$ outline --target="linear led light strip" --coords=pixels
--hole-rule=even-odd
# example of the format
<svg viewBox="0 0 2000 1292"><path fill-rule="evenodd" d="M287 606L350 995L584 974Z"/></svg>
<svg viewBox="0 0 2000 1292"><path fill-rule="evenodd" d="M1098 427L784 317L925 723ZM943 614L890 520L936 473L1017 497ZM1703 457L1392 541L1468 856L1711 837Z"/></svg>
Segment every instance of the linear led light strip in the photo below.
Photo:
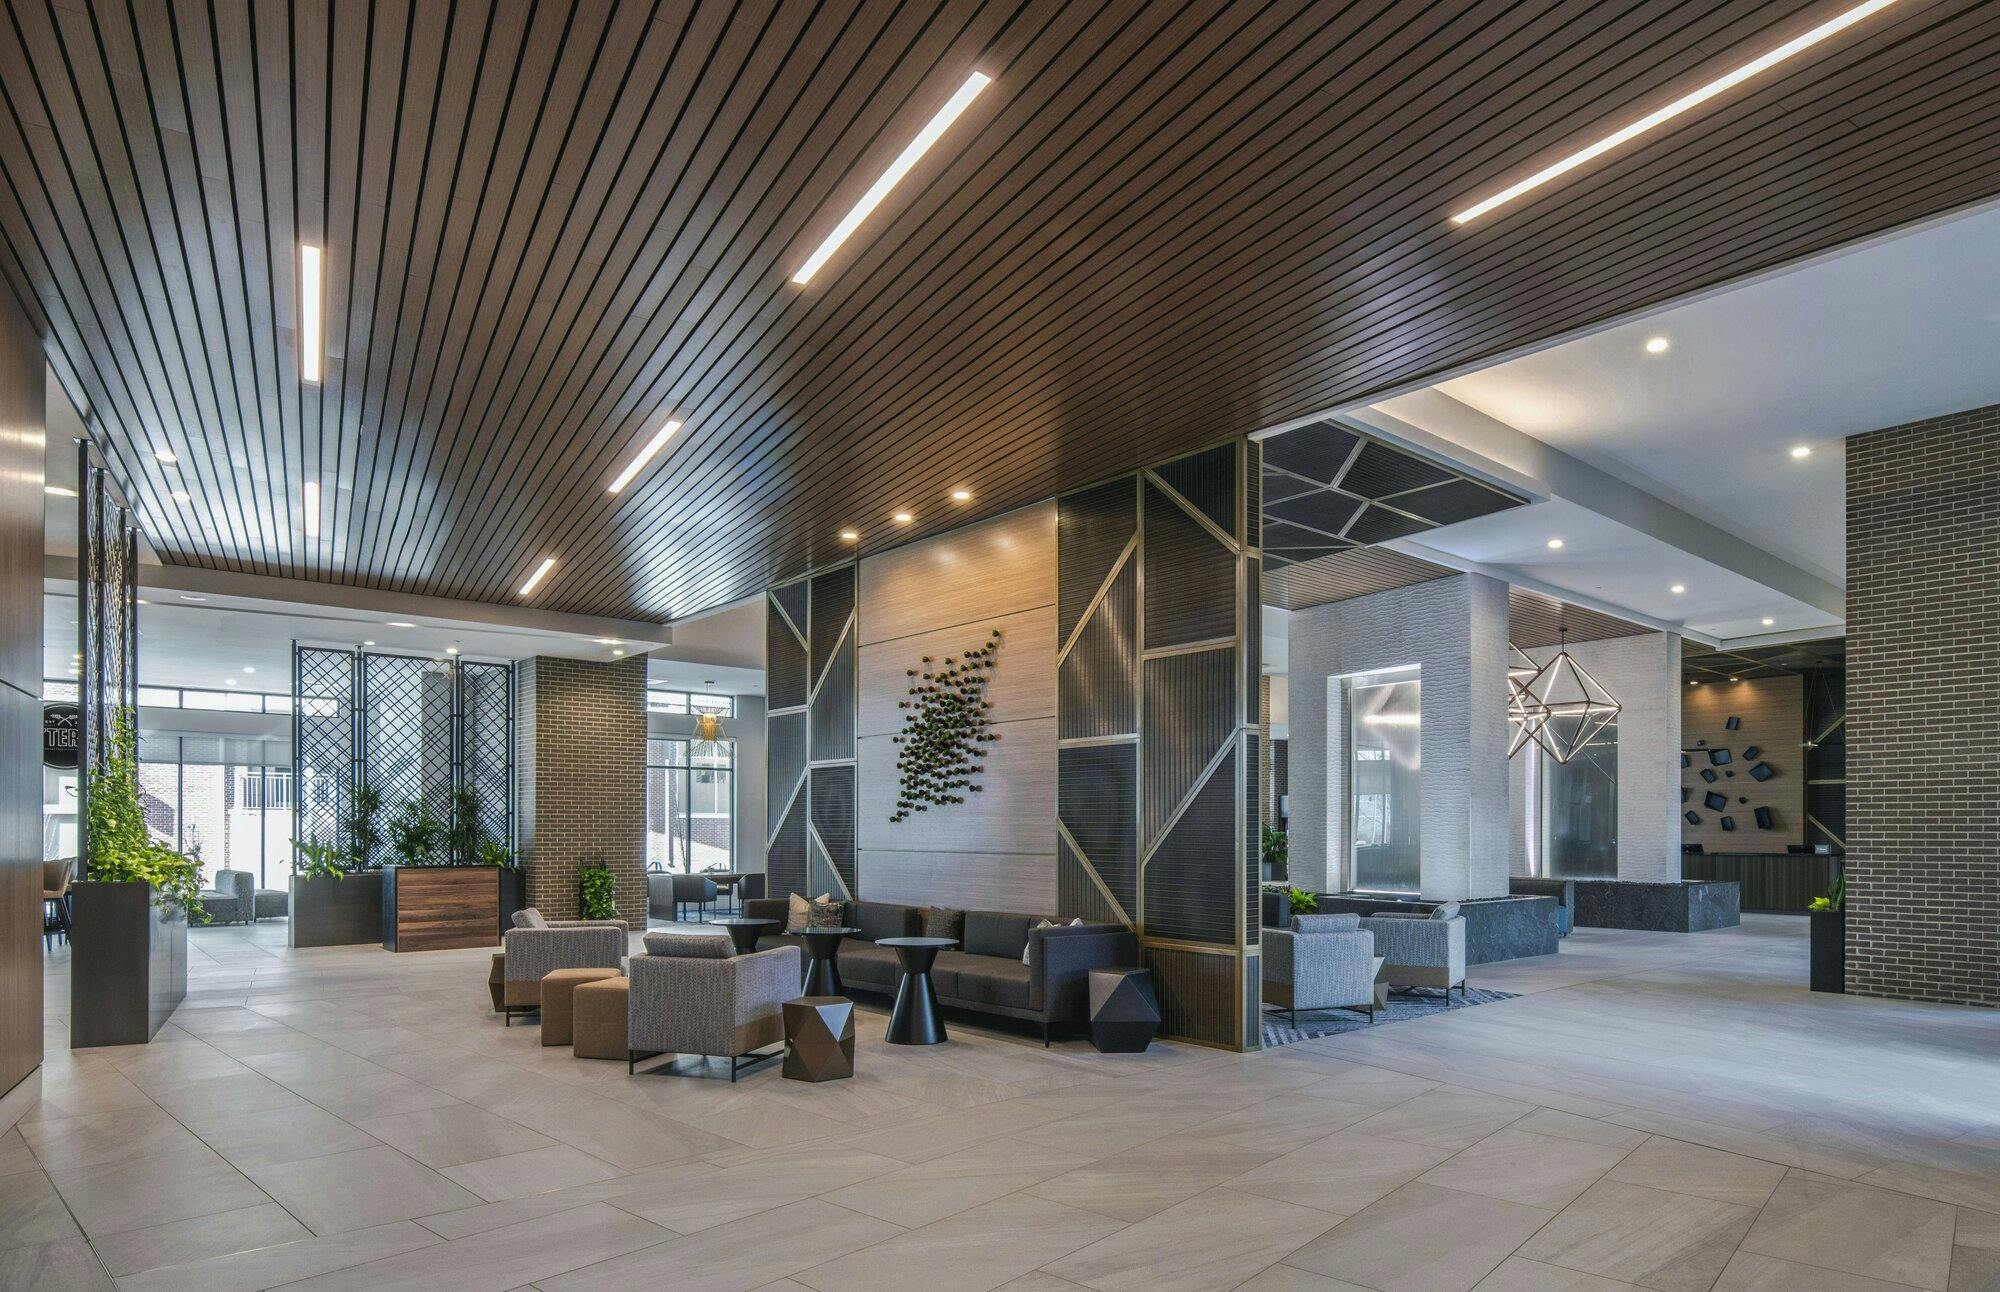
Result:
<svg viewBox="0 0 2000 1292"><path fill-rule="evenodd" d="M316 246L302 244L300 248L300 375L302 380L316 384L321 381L322 353L322 249Z"/></svg>
<svg viewBox="0 0 2000 1292"><path fill-rule="evenodd" d="M552 569L556 563L555 557L545 557L521 587L519 595L525 597L531 595Z"/></svg>
<svg viewBox="0 0 2000 1292"><path fill-rule="evenodd" d="M1454 223L1465 224L1654 129L1681 114L1825 40L1896 2L1892 0L1867 0L1658 109L1564 157L1540 171L1451 216Z"/></svg>
<svg viewBox="0 0 2000 1292"><path fill-rule="evenodd" d="M683 424L677 420L668 420L651 438L634 458L617 476L608 487L608 493L619 494L661 450Z"/></svg>
<svg viewBox="0 0 2000 1292"><path fill-rule="evenodd" d="M320 531L320 485L316 482L304 482L302 507L304 533L309 538L318 538Z"/></svg>
<svg viewBox="0 0 2000 1292"><path fill-rule="evenodd" d="M967 79L953 96L927 123L792 277L792 283L805 285L827 262L893 188L937 141L953 122L991 81L989 76L976 72Z"/></svg>

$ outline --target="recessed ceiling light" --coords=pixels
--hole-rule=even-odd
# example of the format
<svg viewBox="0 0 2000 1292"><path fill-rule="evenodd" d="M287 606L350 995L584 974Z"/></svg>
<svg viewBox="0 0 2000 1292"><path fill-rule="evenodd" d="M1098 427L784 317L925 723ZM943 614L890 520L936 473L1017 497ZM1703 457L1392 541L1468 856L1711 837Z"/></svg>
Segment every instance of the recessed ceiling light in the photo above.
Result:
<svg viewBox="0 0 2000 1292"><path fill-rule="evenodd" d="M614 656L621 657L627 653L622 649L615 649L611 652Z"/></svg>
<svg viewBox="0 0 2000 1292"><path fill-rule="evenodd" d="M1561 550L1564 546L1564 540L1559 538L1550 538L1547 542L1547 547L1551 550Z"/></svg>
<svg viewBox="0 0 2000 1292"><path fill-rule="evenodd" d="M953 501L961 503L969 502L972 498L972 492L966 489L960 488L952 491L950 495Z"/></svg>
<svg viewBox="0 0 2000 1292"><path fill-rule="evenodd" d="M153 455L157 461L169 465L177 463L178 457L170 450L162 448L154 451Z"/></svg>
<svg viewBox="0 0 2000 1292"><path fill-rule="evenodd" d="M73 498L77 496L77 491L66 486L52 485L45 485L45 494L60 497Z"/></svg>
<svg viewBox="0 0 2000 1292"><path fill-rule="evenodd" d="M1683 594L1686 590L1684 584L1673 584L1670 590L1673 594L1678 595Z"/></svg>
<svg viewBox="0 0 2000 1292"><path fill-rule="evenodd" d="M208 597L186 594L181 594L179 599L185 602L198 603L203 603L207 601Z"/></svg>
<svg viewBox="0 0 2000 1292"><path fill-rule="evenodd" d="M857 542L860 536L858 532L852 529L844 529L839 532L839 537L842 541L850 543Z"/></svg>
<svg viewBox="0 0 2000 1292"><path fill-rule="evenodd" d="M1801 460L1809 457L1812 451L1811 446L1802 444L1793 447L1790 451L1790 456L1796 460Z"/></svg>
<svg viewBox="0 0 2000 1292"><path fill-rule="evenodd" d="M389 621L386 626L394 628L410 629L416 627L415 623L403 621Z"/></svg>
<svg viewBox="0 0 2000 1292"><path fill-rule="evenodd" d="M143 598L137 599L137 604L142 606L150 604L148 600Z"/></svg>
<svg viewBox="0 0 2000 1292"><path fill-rule="evenodd" d="M1565 156L1529 176L1451 216L1454 223L1465 224L1654 129L1668 121L1886 8L1896 0L1866 0L1804 33L1727 72L1667 104Z"/></svg>
<svg viewBox="0 0 2000 1292"><path fill-rule="evenodd" d="M1775 622L1774 618L1770 617L1766 617L1762 619L1762 625L1767 627L1774 626Z"/></svg>
<svg viewBox="0 0 2000 1292"><path fill-rule="evenodd" d="M556 564L554 557L545 557L521 587L518 595L527 596L532 594Z"/></svg>
<svg viewBox="0 0 2000 1292"><path fill-rule="evenodd" d="M618 639L604 638L598 638L596 643L609 646L617 646L622 645L622 640Z"/></svg>
<svg viewBox="0 0 2000 1292"><path fill-rule="evenodd" d="M1653 354L1659 354L1667 352L1670 348L1670 341L1665 336L1656 336L1647 340L1644 347L1647 352Z"/></svg>
<svg viewBox="0 0 2000 1292"><path fill-rule="evenodd" d="M907 525L913 522L914 517L911 513L904 511L900 511L893 514L891 518L893 522L899 525Z"/></svg>
<svg viewBox="0 0 2000 1292"><path fill-rule="evenodd" d="M322 250L316 246L302 244L300 248L300 291L299 369L302 381L317 384L322 380Z"/></svg>
<svg viewBox="0 0 2000 1292"><path fill-rule="evenodd" d="M1689 684L1691 686L1695 686L1699 685L1699 679L1690 679Z"/></svg>
<svg viewBox="0 0 2000 1292"><path fill-rule="evenodd" d="M450 655L458 655L461 649L454 645L446 647L446 653Z"/></svg>
<svg viewBox="0 0 2000 1292"><path fill-rule="evenodd" d="M937 141L953 122L992 80L987 76L975 71L952 97L928 122L817 248L790 280L803 286L818 272L894 187Z"/></svg>
<svg viewBox="0 0 2000 1292"><path fill-rule="evenodd" d="M365 647L371 647L377 644L374 640L365 640L360 644Z"/></svg>
<svg viewBox="0 0 2000 1292"><path fill-rule="evenodd" d="M608 487L608 492L616 494L622 491L661 450L683 424L677 420L669 420L662 425L645 444L638 453L620 472Z"/></svg>
<svg viewBox="0 0 2000 1292"><path fill-rule="evenodd" d="M309 538L317 538L320 532L320 485L316 482L309 481L304 483L302 504L304 533Z"/></svg>
<svg viewBox="0 0 2000 1292"><path fill-rule="evenodd" d="M239 681L236 677L231 677L226 680L226 685L231 686L235 686L239 685Z"/></svg>
<svg viewBox="0 0 2000 1292"><path fill-rule="evenodd" d="M1731 676L1728 680L1733 683L1737 682L1739 679L1735 676Z"/></svg>
<svg viewBox="0 0 2000 1292"><path fill-rule="evenodd" d="M256 673L256 668L253 666L244 666L241 670L241 672L247 675Z"/></svg>

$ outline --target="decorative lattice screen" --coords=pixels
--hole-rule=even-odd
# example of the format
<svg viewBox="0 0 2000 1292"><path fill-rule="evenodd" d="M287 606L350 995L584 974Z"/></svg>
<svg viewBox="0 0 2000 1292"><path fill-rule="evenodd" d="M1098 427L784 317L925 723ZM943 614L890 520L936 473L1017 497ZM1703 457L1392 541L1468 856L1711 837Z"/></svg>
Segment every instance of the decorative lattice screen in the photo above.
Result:
<svg viewBox="0 0 2000 1292"><path fill-rule="evenodd" d="M462 783L476 794L481 831L486 838L504 841L512 838L512 670L508 665L468 662L459 664L460 759Z"/></svg>
<svg viewBox="0 0 2000 1292"><path fill-rule="evenodd" d="M332 847L344 844L344 823L356 760L354 698L356 679L356 654L347 650L301 647L294 649L294 718L295 838Z"/></svg>

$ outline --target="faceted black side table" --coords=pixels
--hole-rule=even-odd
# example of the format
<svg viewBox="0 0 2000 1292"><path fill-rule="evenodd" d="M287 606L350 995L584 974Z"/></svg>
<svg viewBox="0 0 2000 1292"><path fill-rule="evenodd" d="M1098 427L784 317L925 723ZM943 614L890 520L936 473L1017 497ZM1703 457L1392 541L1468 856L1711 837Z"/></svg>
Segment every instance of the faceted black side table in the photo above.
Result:
<svg viewBox="0 0 2000 1292"><path fill-rule="evenodd" d="M855 1041L853 1003L844 997L810 996L781 1003L786 1050L782 1071L783 1078L808 1082L820 1082L848 1078L853 1076Z"/></svg>
<svg viewBox="0 0 2000 1292"><path fill-rule="evenodd" d="M925 937L880 938L876 944L895 950L902 971L886 1039L891 1044L922 1045L942 1044L948 1039L944 1023L938 1012L930 971L938 952L958 945L958 939Z"/></svg>
<svg viewBox="0 0 2000 1292"><path fill-rule="evenodd" d="M1150 971L1142 968L1090 969L1088 977L1088 1018L1093 1045L1102 1053L1137 1053L1147 1049L1157 1031L1161 1017Z"/></svg>

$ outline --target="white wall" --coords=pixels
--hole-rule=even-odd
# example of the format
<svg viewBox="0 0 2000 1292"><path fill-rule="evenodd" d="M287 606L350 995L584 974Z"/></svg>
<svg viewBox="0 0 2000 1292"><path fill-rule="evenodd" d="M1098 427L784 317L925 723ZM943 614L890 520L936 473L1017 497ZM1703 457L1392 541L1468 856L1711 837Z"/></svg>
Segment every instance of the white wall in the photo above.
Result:
<svg viewBox="0 0 2000 1292"><path fill-rule="evenodd" d="M1620 638L1569 644L1569 652L1620 704L1617 739L1618 783L1617 788L1618 878L1625 881L1678 882L1682 877L1679 755L1681 747L1680 636L1656 632ZM1527 834L1529 827L1525 771L1533 749L1523 749L1509 768L1510 869L1513 874L1528 874ZM1538 665L1555 657L1556 647L1525 651Z"/></svg>
<svg viewBox="0 0 2000 1292"><path fill-rule="evenodd" d="M1292 613L1288 649L1292 883L1333 891L1346 886L1346 800L1344 736L1347 724L1340 677L1413 664L1421 668L1421 888L1424 898L1453 899L1503 895L1509 874L1506 691L1507 587L1490 577L1467 573Z"/></svg>

